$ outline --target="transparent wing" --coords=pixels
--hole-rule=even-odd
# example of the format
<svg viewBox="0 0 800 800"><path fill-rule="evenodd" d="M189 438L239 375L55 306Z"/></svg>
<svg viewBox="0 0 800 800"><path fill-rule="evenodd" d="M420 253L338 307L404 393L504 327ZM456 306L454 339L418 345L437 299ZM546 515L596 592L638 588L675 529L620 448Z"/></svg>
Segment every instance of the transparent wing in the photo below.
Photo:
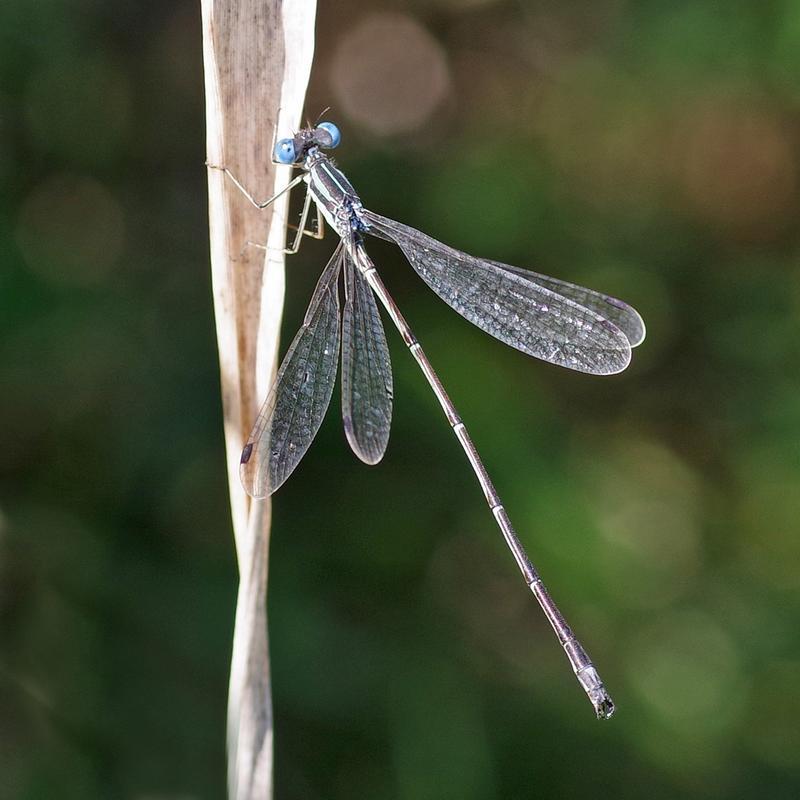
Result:
<svg viewBox="0 0 800 800"><path fill-rule="evenodd" d="M265 497L279 488L294 470L311 444L321 424L330 401L336 376L340 335L337 279L341 268L344 250L340 244L323 272L315 289L301 328L293 340L242 453L240 469L241 481L247 493L256 498Z"/></svg>
<svg viewBox="0 0 800 800"><path fill-rule="evenodd" d="M395 241L420 276L447 304L478 327L507 344L537 358L578 371L600 375L617 373L626 368L631 359L631 344L625 333L604 315L561 294L495 263L473 257L452 248L410 227L368 211L363 212L373 234Z"/></svg>
<svg viewBox="0 0 800 800"><path fill-rule="evenodd" d="M531 282L569 299L610 321L620 329L628 339L632 348L637 347L644 340L646 333L645 324L638 312L629 305L617 298L574 284L521 268L493 261L489 261L492 265L511 272Z"/></svg>
<svg viewBox="0 0 800 800"><path fill-rule="evenodd" d="M390 357L381 318L370 286L350 258L345 256L345 273L346 301L343 314L342 337L342 411L346 437L354 453L367 464L377 464L382 458L388 444L391 422L393 389Z"/></svg>

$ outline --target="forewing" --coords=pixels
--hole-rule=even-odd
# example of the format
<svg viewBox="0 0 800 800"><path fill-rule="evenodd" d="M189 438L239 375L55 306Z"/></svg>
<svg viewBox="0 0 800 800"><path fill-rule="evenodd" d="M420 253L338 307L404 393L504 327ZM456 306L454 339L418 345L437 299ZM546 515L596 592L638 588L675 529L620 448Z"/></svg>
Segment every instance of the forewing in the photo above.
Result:
<svg viewBox="0 0 800 800"><path fill-rule="evenodd" d="M299 463L319 429L330 401L336 376L340 335L337 281L344 250L340 243L322 274L314 292L303 322L283 360L274 383L262 407L241 457L240 478L247 493L256 498L270 495L283 484Z"/></svg>
<svg viewBox="0 0 800 800"><path fill-rule="evenodd" d="M632 348L637 347L644 340L646 333L645 324L637 311L626 303L614 297L574 284L518 267L492 261L492 265L511 272L531 282L567 298L609 320L621 330L628 339Z"/></svg>
<svg viewBox="0 0 800 800"><path fill-rule="evenodd" d="M364 215L373 233L396 242L421 277L447 304L479 328L511 346L537 358L581 372L604 375L622 371L630 362L631 346L628 338L620 328L596 311L494 263L473 257L452 248L410 227L365 210Z"/></svg>
<svg viewBox="0 0 800 800"><path fill-rule="evenodd" d="M382 322L371 288L357 267L349 257L345 255L345 275L346 297L342 327L342 411L346 437L354 453L367 464L376 464L381 460L388 444L391 422L393 389L390 357Z"/></svg>

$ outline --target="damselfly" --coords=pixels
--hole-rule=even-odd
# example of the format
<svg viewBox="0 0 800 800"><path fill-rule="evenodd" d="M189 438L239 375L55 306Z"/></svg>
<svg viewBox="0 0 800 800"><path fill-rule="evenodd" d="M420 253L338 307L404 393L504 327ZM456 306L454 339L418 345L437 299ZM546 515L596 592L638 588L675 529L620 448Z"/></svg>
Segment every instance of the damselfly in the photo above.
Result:
<svg viewBox="0 0 800 800"><path fill-rule="evenodd" d="M623 371L630 362L631 349L643 341L646 329L637 311L620 300L570 283L493 261L475 258L445 245L412 228L366 209L348 179L323 151L338 146L341 133L333 123L321 122L275 144L273 161L303 170L285 188L264 202L257 202L227 168L222 168L255 207L264 208L300 182L307 185L298 231L288 252L296 252L303 234L321 237L325 221L335 230L341 240L319 279L301 328L288 349L241 456L240 476L246 492L258 499L276 491L295 469L317 433L332 396L341 342L343 419L347 440L357 456L369 465L379 463L387 447L392 412L393 390L389 352L375 296L380 300L434 392L482 488L487 503L524 578L554 630L599 719L611 717L615 708L592 662L553 601L523 547L464 424L419 343L383 283L365 248L365 233L396 243L419 275L447 304L482 330L529 355L574 370L603 376ZM306 230L312 201L316 205L317 228ZM338 281L344 272L344 310L340 310Z"/></svg>

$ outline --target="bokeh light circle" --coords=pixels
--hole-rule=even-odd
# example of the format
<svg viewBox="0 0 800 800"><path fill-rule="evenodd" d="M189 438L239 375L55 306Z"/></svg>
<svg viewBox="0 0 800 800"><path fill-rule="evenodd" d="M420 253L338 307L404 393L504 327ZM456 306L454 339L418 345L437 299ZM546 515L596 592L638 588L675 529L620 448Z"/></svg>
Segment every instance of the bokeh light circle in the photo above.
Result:
<svg viewBox="0 0 800 800"><path fill-rule="evenodd" d="M330 71L330 79L336 107L340 107L348 117L373 133L380 135L401 134L419 129L442 103L451 88L450 71L443 48L421 24L408 16L390 13L377 13L368 17L342 37L336 49Z"/></svg>

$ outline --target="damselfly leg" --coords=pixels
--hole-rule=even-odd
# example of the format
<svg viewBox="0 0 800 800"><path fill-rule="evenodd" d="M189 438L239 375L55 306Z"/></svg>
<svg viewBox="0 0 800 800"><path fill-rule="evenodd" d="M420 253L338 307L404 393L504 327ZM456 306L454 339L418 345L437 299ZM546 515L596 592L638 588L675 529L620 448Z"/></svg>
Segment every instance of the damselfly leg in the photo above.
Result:
<svg viewBox="0 0 800 800"><path fill-rule="evenodd" d="M310 194L306 191L299 226L292 226L297 232L290 246L283 249L284 254L294 254L298 252L303 235L318 239L324 238L324 218L318 205L316 209L316 229L306 229L306 225L312 200ZM207 164L208 168L221 171L230 179L240 192L255 208L262 210L266 208L283 195L289 192L303 180L305 175L301 173L280 190L265 201L258 201L252 195L227 167ZM248 240L244 245L266 250L266 245Z"/></svg>
<svg viewBox="0 0 800 800"><path fill-rule="evenodd" d="M296 229L296 233L291 245L283 250L284 254L294 254L298 252L303 235L320 240L324 237L324 218L319 207L315 203L316 211L316 229L306 229L306 225L309 214L312 198L310 192L306 190L300 221L298 226L289 226Z"/></svg>
<svg viewBox="0 0 800 800"><path fill-rule="evenodd" d="M254 198L243 185L227 167L210 164L206 164L207 168L222 171L228 177L247 200L257 209L263 210L284 194L289 191L300 182L304 180L305 174L300 174L291 180L288 184L265 201L259 201Z"/></svg>

